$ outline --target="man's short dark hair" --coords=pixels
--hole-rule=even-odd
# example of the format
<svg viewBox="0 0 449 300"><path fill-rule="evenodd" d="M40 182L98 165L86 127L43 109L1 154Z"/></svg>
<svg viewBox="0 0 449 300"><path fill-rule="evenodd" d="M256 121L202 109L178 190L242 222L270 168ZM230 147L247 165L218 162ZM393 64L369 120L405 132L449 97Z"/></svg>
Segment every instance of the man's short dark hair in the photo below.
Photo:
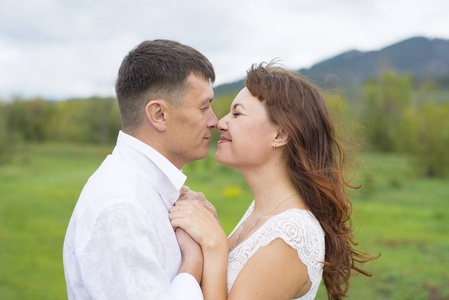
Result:
<svg viewBox="0 0 449 300"><path fill-rule="evenodd" d="M173 105L177 105L181 104L186 90L186 84L188 76L192 73L197 76L215 82L215 73L212 65L206 57L193 48L179 43L175 41L165 40L154 40L152 41L145 41L129 52L123 61L119 70L115 88L121 115L123 129L133 130L140 126L144 112L144 108L148 102L154 99L164 99Z"/></svg>

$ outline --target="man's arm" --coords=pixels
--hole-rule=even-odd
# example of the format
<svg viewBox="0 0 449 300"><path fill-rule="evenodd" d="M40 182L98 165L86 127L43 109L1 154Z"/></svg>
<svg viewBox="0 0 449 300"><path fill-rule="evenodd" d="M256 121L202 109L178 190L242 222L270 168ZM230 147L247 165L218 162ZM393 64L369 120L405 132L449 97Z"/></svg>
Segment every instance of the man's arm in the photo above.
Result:
<svg viewBox="0 0 449 300"><path fill-rule="evenodd" d="M203 257L202 253L201 248L183 229L177 227L176 232L176 237L178 241L181 250L182 256L182 260L180 268L178 274L185 273L191 274L197 280L198 284L201 284L202 275L203 267Z"/></svg>
<svg viewBox="0 0 449 300"><path fill-rule="evenodd" d="M136 300L143 299L165 299L169 300L194 299L203 299L200 288L194 277L199 275L193 266L193 260L187 260L187 265L194 276L183 273L178 275L171 281L162 264L171 262L161 262L158 258L158 251L169 251L169 249L162 249L156 231L144 210L128 203L129 204L118 204L107 209L101 213L97 220L94 233L89 242L78 254L79 267L86 290L92 299L132 299Z"/></svg>

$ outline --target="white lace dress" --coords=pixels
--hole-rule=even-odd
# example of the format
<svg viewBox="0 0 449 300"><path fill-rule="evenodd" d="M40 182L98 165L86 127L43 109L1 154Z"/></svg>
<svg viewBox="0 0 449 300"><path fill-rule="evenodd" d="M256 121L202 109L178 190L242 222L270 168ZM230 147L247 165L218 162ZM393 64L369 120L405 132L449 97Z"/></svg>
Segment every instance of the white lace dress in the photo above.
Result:
<svg viewBox="0 0 449 300"><path fill-rule="evenodd" d="M228 277L227 290L229 294L234 283L239 273L247 262L257 251L261 247L268 245L277 238L281 238L289 245L296 250L300 259L307 267L309 279L311 280L312 284L311 288L305 295L298 299L305 300L314 299L316 295L321 281L323 264L325 252L324 232L319 223L310 211L298 209L290 209L272 217L267 221L247 239L233 249L228 256ZM253 202L230 236L234 233L234 232L251 213L254 207L254 200Z"/></svg>

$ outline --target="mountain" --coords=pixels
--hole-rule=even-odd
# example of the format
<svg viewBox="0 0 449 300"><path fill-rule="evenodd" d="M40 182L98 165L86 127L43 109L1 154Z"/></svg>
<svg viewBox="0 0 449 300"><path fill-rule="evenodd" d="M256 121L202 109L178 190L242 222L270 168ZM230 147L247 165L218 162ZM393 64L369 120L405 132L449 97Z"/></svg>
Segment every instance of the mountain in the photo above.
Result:
<svg viewBox="0 0 449 300"><path fill-rule="evenodd" d="M307 69L300 69L299 72L306 76L310 80L315 83L322 86L328 77L334 75L340 78L343 88L361 85L368 77L377 76L383 72L390 71L400 74L409 73L418 79L432 78L443 83L447 83L449 78L449 40L445 39L431 39L424 37L413 37L378 50L365 52L356 50L349 51L318 63ZM243 79L235 82L218 86L214 90L217 96L226 93L230 93L242 88L244 86Z"/></svg>

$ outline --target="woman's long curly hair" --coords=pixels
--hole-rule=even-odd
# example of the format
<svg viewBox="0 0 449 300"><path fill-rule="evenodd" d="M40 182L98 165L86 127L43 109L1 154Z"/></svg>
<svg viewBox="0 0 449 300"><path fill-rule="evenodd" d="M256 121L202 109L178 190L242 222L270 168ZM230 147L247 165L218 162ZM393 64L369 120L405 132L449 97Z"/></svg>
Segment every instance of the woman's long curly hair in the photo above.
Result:
<svg viewBox="0 0 449 300"><path fill-rule="evenodd" d="M277 66L273 63L263 64L254 65L247 72L245 84L251 94L265 104L269 117L274 124L278 124L289 134L289 140L284 153L291 178L308 207L320 223L325 233L325 261L323 267L323 277L329 299L342 299L348 291L351 271L354 270L367 276L372 275L356 265L366 263L374 258L355 249L356 244L354 237L351 220L352 205L345 191L345 187L355 188L344 178L344 170L346 158L346 152L341 142L337 139L333 124L323 97L319 89L298 73L290 72Z"/></svg>

